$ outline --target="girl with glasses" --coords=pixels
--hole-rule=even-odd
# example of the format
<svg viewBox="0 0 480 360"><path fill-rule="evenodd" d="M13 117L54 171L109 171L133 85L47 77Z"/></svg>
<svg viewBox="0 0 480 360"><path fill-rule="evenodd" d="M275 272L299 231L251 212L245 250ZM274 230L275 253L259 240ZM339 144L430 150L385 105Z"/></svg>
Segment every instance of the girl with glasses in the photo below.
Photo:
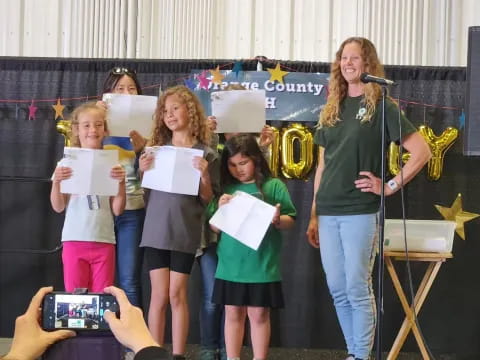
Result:
<svg viewBox="0 0 480 360"><path fill-rule="evenodd" d="M117 277L119 285L125 292L130 302L135 305L141 307L141 269L143 254L139 245L141 238L145 213L144 193L141 184L138 172L138 155L145 146L146 140L136 130L130 132L130 137L116 137L110 136L104 139L104 149L119 149L120 162L126 170L126 188L127 198L125 210L121 215L115 217L115 231L117 246L116 258L117 266ZM136 76L135 72L123 67L113 67L104 82L102 94L109 93L131 95L142 95L142 90ZM107 103L98 100L97 105L107 110Z"/></svg>

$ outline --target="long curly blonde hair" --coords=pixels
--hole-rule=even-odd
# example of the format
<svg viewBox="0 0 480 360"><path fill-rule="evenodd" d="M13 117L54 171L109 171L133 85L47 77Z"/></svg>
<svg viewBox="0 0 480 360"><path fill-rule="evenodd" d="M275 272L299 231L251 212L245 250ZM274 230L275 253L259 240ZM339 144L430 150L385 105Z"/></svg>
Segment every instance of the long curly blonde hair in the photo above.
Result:
<svg viewBox="0 0 480 360"><path fill-rule="evenodd" d="M189 88L179 85L170 88L163 92L158 101L155 113L155 122L152 136L149 142L149 145L164 145L172 140L172 131L166 126L164 121L165 103L167 98L173 95L177 95L186 106L188 115L190 135L198 142L207 145L210 143L211 132L207 125L207 120L202 106L200 102L193 92Z"/></svg>
<svg viewBox="0 0 480 360"><path fill-rule="evenodd" d="M104 121L105 136L109 135L108 134L107 116L106 111L102 108L96 105L96 102L92 101L93 102L88 102L78 106L74 110L70 116L71 125L71 129L69 135L70 143L70 147L81 147L78 133L79 117L82 113L90 111L95 111L99 113L102 117Z"/></svg>
<svg viewBox="0 0 480 360"><path fill-rule="evenodd" d="M341 58L345 46L353 42L357 43L361 49L361 54L365 67L365 71L374 76L380 77L384 77L384 69L379 60L376 49L372 42L366 38L358 37L350 37L343 42L336 53L335 61L332 63L329 84L329 92L326 104L321 112L318 125L321 127L326 126L330 127L335 125L339 120L339 113L340 105L347 95L348 88L348 84L341 74ZM362 122L369 121L374 113L378 101L381 96L381 87L377 84L373 83L369 83L364 86L364 101L366 109L366 114L363 118Z"/></svg>

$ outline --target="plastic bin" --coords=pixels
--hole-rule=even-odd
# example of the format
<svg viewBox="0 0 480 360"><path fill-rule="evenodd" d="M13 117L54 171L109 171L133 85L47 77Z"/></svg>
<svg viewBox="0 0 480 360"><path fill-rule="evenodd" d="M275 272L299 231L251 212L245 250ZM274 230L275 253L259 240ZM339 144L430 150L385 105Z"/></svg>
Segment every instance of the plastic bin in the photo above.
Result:
<svg viewBox="0 0 480 360"><path fill-rule="evenodd" d="M408 251L421 252L426 252L449 253L452 251L454 235L455 233L456 223L452 221L440 220L406 220L406 233ZM404 229L403 220L399 219L385 219L385 232L384 251L405 251L404 234Z"/></svg>

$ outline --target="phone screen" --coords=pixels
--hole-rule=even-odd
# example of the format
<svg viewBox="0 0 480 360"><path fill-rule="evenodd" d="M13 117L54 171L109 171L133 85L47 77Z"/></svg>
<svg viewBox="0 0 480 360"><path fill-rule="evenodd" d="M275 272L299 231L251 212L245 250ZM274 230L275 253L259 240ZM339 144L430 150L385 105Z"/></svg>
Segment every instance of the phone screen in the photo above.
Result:
<svg viewBox="0 0 480 360"><path fill-rule="evenodd" d="M109 327L103 317L105 310L109 309L113 311L118 308L115 297L107 294L81 294L59 293L50 293L45 296L43 303L42 312L43 328L49 330L61 329L84 330L109 330Z"/></svg>

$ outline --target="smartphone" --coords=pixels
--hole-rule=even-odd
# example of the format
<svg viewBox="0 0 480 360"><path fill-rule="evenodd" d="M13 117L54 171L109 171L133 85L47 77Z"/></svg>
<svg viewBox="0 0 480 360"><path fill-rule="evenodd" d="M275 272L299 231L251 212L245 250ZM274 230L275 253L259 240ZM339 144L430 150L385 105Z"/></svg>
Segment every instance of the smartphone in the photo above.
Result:
<svg viewBox="0 0 480 360"><path fill-rule="evenodd" d="M42 327L46 330L66 329L77 330L110 330L108 325L103 317L105 310L109 309L114 312L119 316L118 305L114 296L109 294L88 293L86 294L76 294L61 292L53 292L48 294L43 298L42 315Z"/></svg>

